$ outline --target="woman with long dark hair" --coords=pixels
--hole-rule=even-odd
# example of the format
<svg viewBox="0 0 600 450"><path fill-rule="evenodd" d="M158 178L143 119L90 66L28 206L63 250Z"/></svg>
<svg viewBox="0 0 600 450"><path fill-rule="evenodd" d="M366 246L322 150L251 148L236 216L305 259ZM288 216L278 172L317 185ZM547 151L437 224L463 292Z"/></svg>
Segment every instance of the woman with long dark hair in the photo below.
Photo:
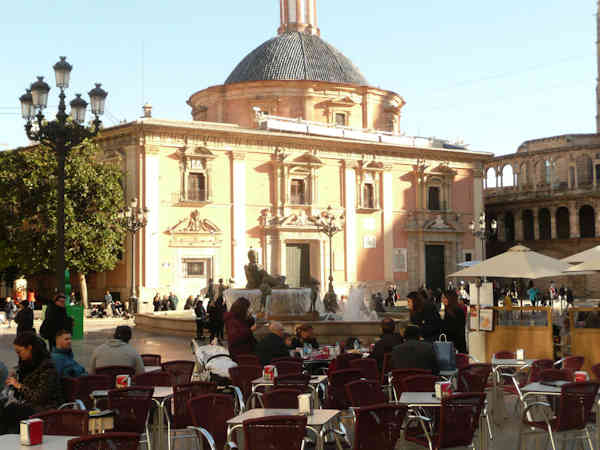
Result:
<svg viewBox="0 0 600 450"><path fill-rule="evenodd" d="M421 293L414 291L407 294L408 302L408 306L410 313L410 321L421 329L423 339L429 341L433 341L439 337L441 326L441 320L436 305L431 301L425 299Z"/></svg>
<svg viewBox="0 0 600 450"><path fill-rule="evenodd" d="M441 298L445 306L445 313L442 325L443 333L445 333L448 340L453 342L456 349L461 353L466 353L466 343L465 332L466 318L464 310L459 306L457 293L453 291L446 291Z"/></svg>
<svg viewBox="0 0 600 450"><path fill-rule="evenodd" d="M19 422L33 414L58 407L63 401L61 384L58 375L43 341L34 332L24 332L16 337L13 343L15 351L19 357L18 368L16 374L8 377L5 383L10 389L9 400L4 403L0 409L0 434L11 433L18 433Z"/></svg>
<svg viewBox="0 0 600 450"><path fill-rule="evenodd" d="M255 351L256 340L253 333L256 329L256 325L254 319L249 314L250 303L248 299L240 297L232 305L229 312L225 314L225 324L230 355L234 360L237 355L246 354L253 354Z"/></svg>

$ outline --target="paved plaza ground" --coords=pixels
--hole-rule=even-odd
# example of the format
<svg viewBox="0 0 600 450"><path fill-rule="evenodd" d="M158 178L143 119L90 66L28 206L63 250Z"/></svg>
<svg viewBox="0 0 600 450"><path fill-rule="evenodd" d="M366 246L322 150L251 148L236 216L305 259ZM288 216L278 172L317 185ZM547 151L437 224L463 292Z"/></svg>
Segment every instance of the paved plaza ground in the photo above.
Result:
<svg viewBox="0 0 600 450"><path fill-rule="evenodd" d="M163 335L154 335L148 332L138 331L134 329L131 344L141 353L153 353L162 354L163 360L184 359L192 359L189 338L183 337ZM85 321L85 340L73 341L73 349L77 360L87 367L91 354L96 347L112 336L115 326L125 324L134 326L134 320L110 319L90 319ZM494 450L517 449L518 427L518 422L514 413L514 400L510 399L507 402L507 410L510 417L503 422L501 427L496 426L494 430L495 437L488 448ZM14 324L12 328L6 328L0 327L0 359L10 367L18 363L12 345L15 333ZM545 439L538 439L537 447L531 439L523 448L528 449L550 449L550 445L544 445ZM403 443L398 445L397 449L411 449L423 448ZM566 449L577 449L576 442L570 441ZM38 330L42 321L36 320L34 325ZM599 445L595 441L595 449Z"/></svg>

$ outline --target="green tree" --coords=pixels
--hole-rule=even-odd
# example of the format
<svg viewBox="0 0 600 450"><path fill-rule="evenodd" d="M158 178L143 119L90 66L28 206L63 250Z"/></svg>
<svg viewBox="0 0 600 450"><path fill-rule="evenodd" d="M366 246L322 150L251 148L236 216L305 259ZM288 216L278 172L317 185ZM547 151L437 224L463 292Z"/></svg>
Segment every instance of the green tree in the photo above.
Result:
<svg viewBox="0 0 600 450"><path fill-rule="evenodd" d="M92 142L87 141L69 152L66 159L65 203L65 254L67 266L71 271L79 273L82 298L87 308L87 292L86 275L92 272L103 272L114 268L123 252L124 232L117 215L124 206L121 170L115 165L98 161L99 148ZM55 154L43 145L0 153L0 210L4 212L0 222L0 269L10 266L17 266L22 273L31 275L54 269L55 260L57 187Z"/></svg>

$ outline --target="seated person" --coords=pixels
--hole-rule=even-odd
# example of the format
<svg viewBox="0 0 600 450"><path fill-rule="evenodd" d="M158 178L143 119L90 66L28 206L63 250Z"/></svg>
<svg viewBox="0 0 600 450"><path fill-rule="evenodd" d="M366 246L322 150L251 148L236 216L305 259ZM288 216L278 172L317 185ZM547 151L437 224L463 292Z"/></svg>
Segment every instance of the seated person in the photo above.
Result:
<svg viewBox="0 0 600 450"><path fill-rule="evenodd" d="M382 370L383 366L384 355L387 353L391 353L394 347L404 342L404 339L401 334L395 332L396 325L393 319L387 317L382 320L381 325L382 332L381 339L376 342L372 351L369 357L376 360L380 371Z"/></svg>
<svg viewBox="0 0 600 450"><path fill-rule="evenodd" d="M292 340L292 344L294 348L302 348L306 344L311 345L313 349L318 349L319 345L314 335L314 330L312 326L308 324L300 325L296 330L296 337Z"/></svg>
<svg viewBox="0 0 600 450"><path fill-rule="evenodd" d="M86 374L86 369L74 360L71 344L72 337L71 333L65 330L59 330L56 336L56 346L50 354L58 374L59 378L66 377L78 377Z"/></svg>
<svg viewBox="0 0 600 450"><path fill-rule="evenodd" d="M432 374L438 375L439 369L436 355L432 343L421 340L421 331L419 327L412 325L406 327L404 335L405 342L394 347L392 353L392 367L395 369L410 369L414 368L431 370Z"/></svg>
<svg viewBox="0 0 600 450"><path fill-rule="evenodd" d="M5 364L4 363L0 361L0 390L4 387L6 379L7 379L8 375L8 370Z"/></svg>
<svg viewBox="0 0 600 450"><path fill-rule="evenodd" d="M274 358L285 357L289 357L289 351L284 340L284 332L283 325L278 322L271 322L269 326L269 333L260 341L256 344L256 353L262 365L269 364Z"/></svg>
<svg viewBox="0 0 600 450"><path fill-rule="evenodd" d="M284 333L283 339L288 350L292 350L296 348L293 346L293 339L292 335L288 333Z"/></svg>
<svg viewBox="0 0 600 450"><path fill-rule="evenodd" d="M130 326L117 326L114 334L114 338L99 346L93 352L90 362L90 374L95 374L98 367L115 366L128 366L134 368L136 374L141 374L145 373L143 361L140 355L129 343L132 336L132 332Z"/></svg>
<svg viewBox="0 0 600 450"><path fill-rule="evenodd" d="M8 399L0 409L0 434L13 433L19 433L19 422L34 414L56 408L63 402L61 383L44 342L33 332L25 332L16 336L13 343L14 349L19 358L16 375L8 376L5 382L10 391Z"/></svg>

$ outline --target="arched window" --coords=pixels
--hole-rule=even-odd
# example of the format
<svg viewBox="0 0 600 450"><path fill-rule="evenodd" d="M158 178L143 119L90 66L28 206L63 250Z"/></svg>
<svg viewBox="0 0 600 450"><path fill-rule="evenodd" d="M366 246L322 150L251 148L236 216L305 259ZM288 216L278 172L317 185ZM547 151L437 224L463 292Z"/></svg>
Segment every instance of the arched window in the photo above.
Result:
<svg viewBox="0 0 600 450"><path fill-rule="evenodd" d="M491 167L487 169L486 174L486 188L496 188L497 186L497 180L495 168Z"/></svg>
<svg viewBox="0 0 600 450"><path fill-rule="evenodd" d="M551 184L552 172L552 163L548 160L547 159L544 163L544 169L545 167L544 176L544 180L545 184Z"/></svg>
<svg viewBox="0 0 600 450"><path fill-rule="evenodd" d="M569 212L568 208L564 207L557 208L556 215L557 238L562 239L566 239L570 238L570 223Z"/></svg>
<svg viewBox="0 0 600 450"><path fill-rule="evenodd" d="M516 241L515 240L515 231L514 216L511 212L507 212L505 215L504 222L504 226L505 234L504 232L505 241L510 242Z"/></svg>
<svg viewBox="0 0 600 450"><path fill-rule="evenodd" d="M580 208L579 215L580 237L585 238L595 237L595 212L593 207L589 205L585 205Z"/></svg>
<svg viewBox="0 0 600 450"><path fill-rule="evenodd" d="M511 165L505 165L503 169L502 170L502 187L510 187L514 186L514 174L513 169Z"/></svg>
<svg viewBox="0 0 600 450"><path fill-rule="evenodd" d="M545 208L539 210L538 218L539 226L539 240L551 240L551 220L550 211Z"/></svg>
<svg viewBox="0 0 600 450"><path fill-rule="evenodd" d="M534 231L534 221L533 212L529 209L523 211L522 215L523 231L523 237L525 241L535 240Z"/></svg>
<svg viewBox="0 0 600 450"><path fill-rule="evenodd" d="M578 187L589 187L593 182L592 174L593 166L591 158L587 155L580 155L576 160L577 179L578 183Z"/></svg>

